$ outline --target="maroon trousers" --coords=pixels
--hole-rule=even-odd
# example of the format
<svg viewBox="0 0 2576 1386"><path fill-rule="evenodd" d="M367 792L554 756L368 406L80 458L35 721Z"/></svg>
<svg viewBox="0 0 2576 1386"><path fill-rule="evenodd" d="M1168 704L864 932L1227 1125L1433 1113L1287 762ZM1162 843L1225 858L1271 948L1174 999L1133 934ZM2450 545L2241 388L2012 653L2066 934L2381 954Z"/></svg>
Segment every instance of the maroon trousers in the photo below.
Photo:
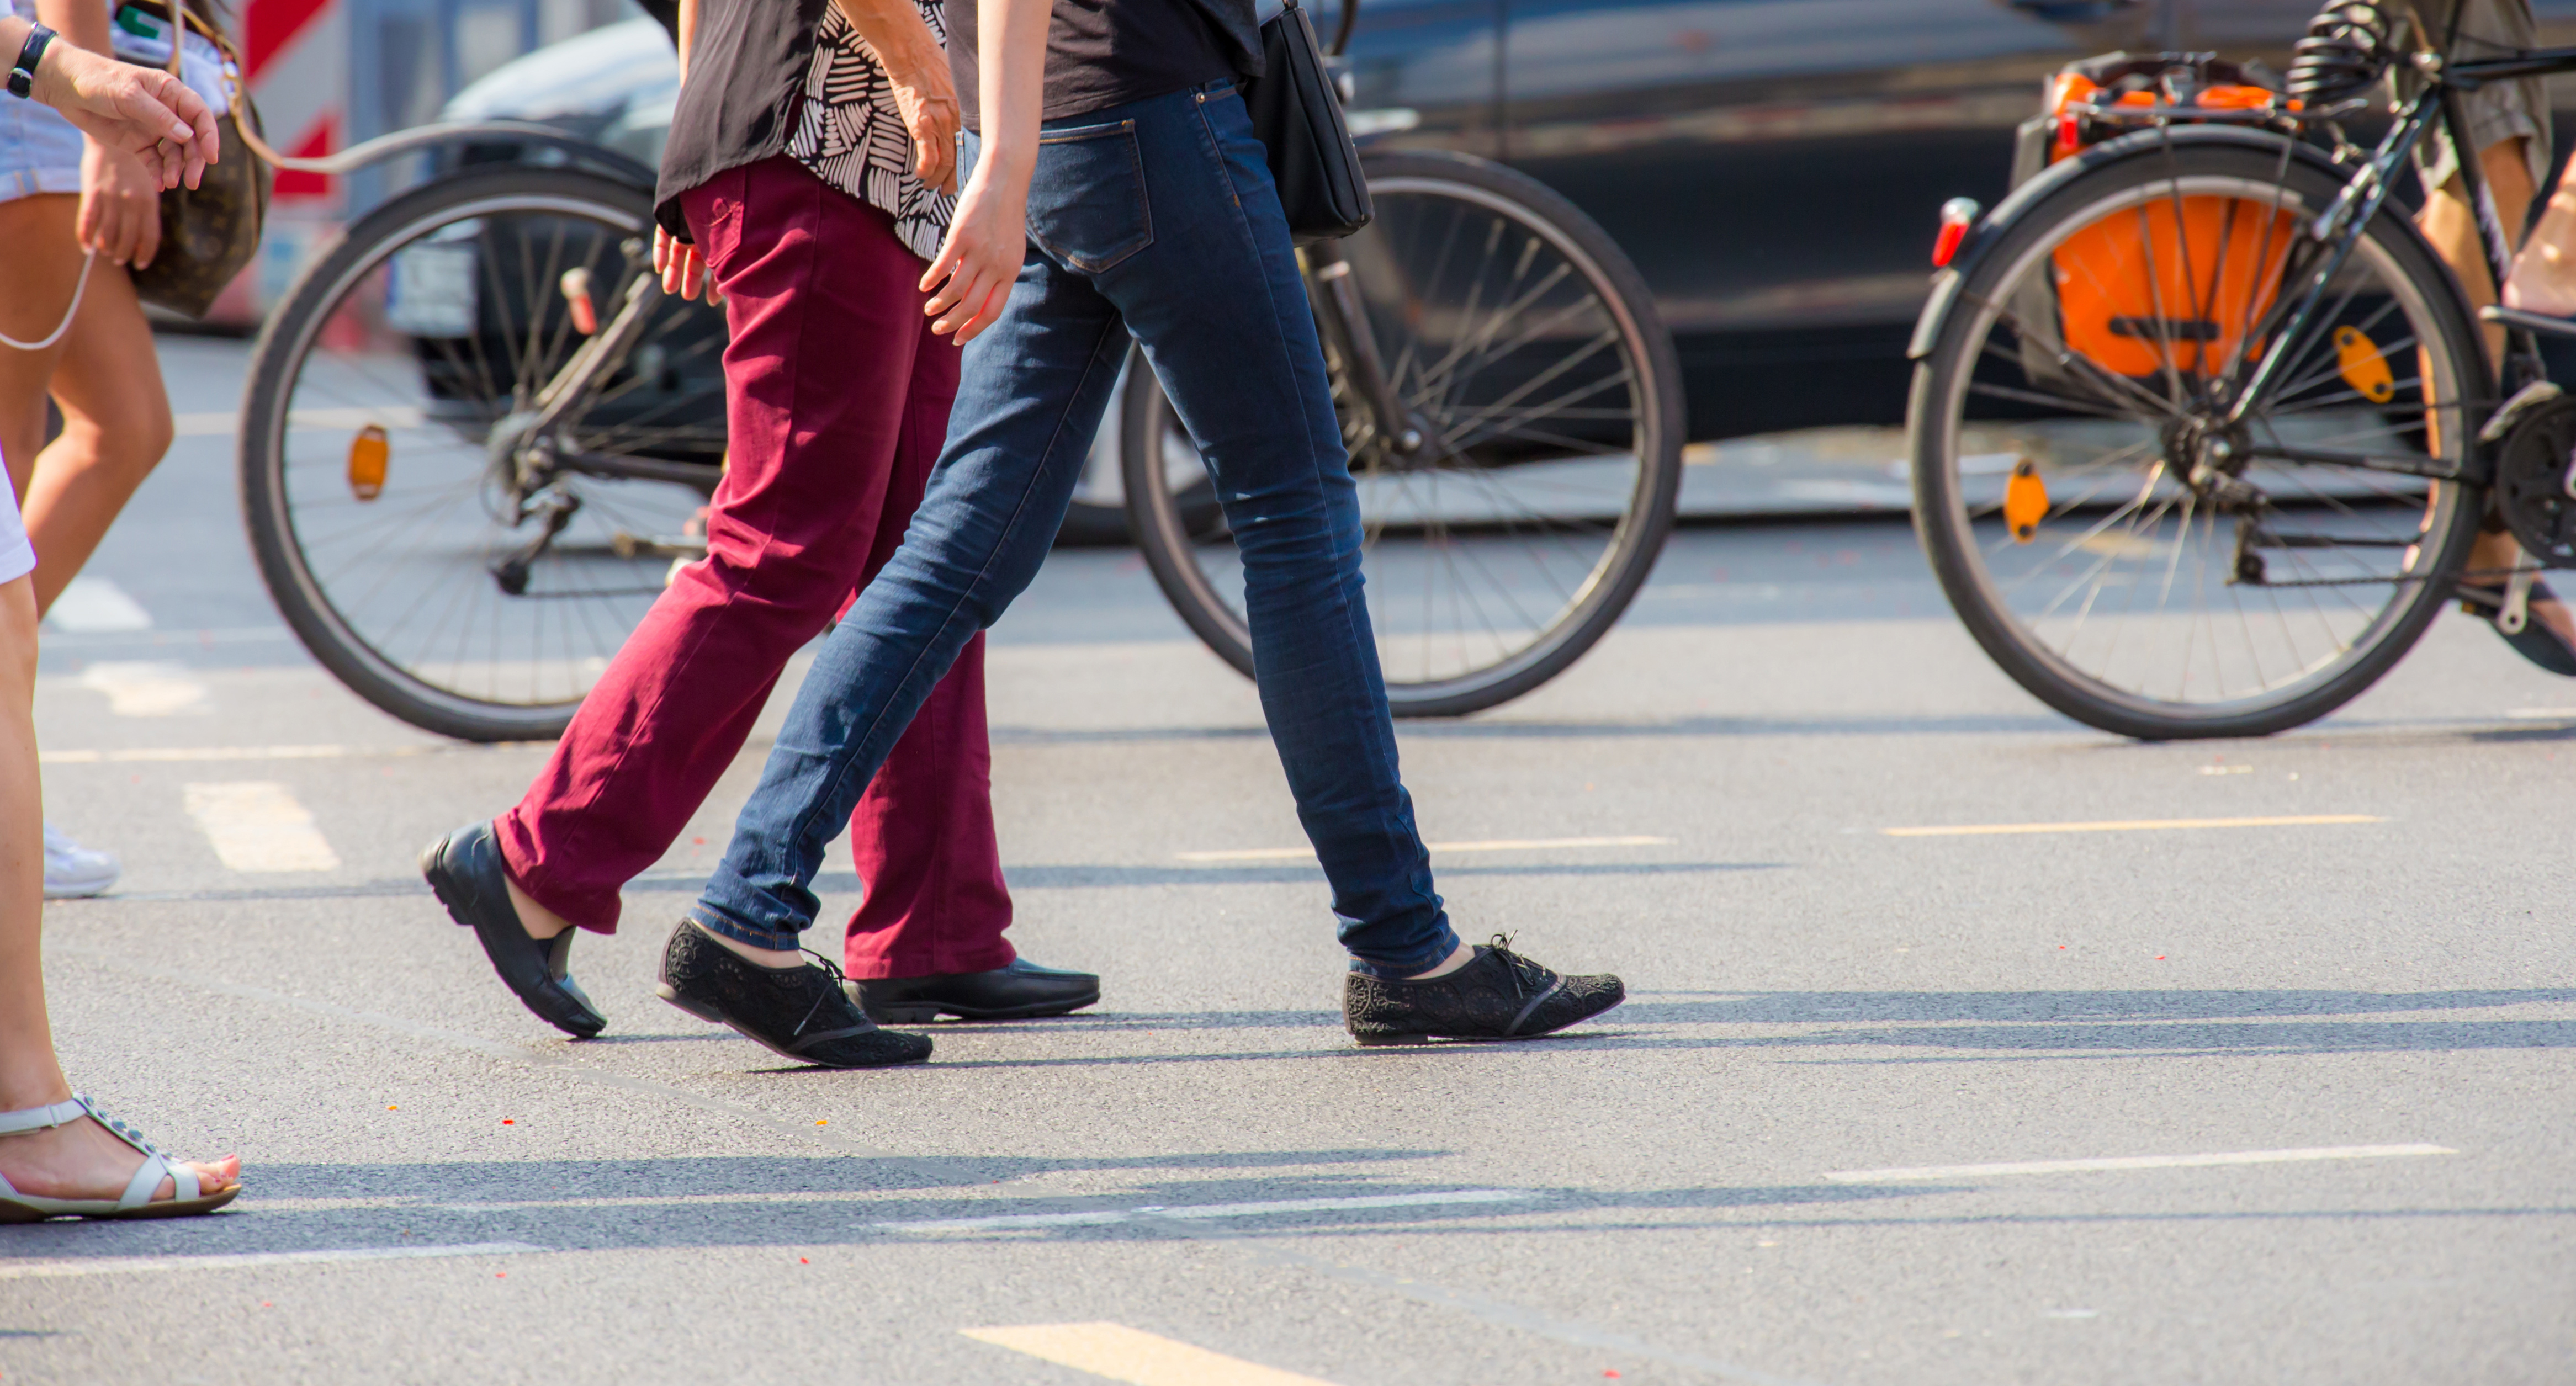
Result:
<svg viewBox="0 0 2576 1386"><path fill-rule="evenodd" d="M890 216L824 184L784 155L720 174L681 199L690 228L726 298L729 463L708 515L708 557L681 569L585 699L543 772L495 828L510 874L531 897L585 929L614 932L622 885L661 857L738 753L789 657L824 628L897 548L941 447L960 369L957 347L929 332L918 282L925 265L895 237ZM847 928L845 970L855 978L915 976L1002 968L1016 955L1002 936L1012 916L991 814L982 636L978 635L934 692L856 808L849 833L864 901Z"/></svg>

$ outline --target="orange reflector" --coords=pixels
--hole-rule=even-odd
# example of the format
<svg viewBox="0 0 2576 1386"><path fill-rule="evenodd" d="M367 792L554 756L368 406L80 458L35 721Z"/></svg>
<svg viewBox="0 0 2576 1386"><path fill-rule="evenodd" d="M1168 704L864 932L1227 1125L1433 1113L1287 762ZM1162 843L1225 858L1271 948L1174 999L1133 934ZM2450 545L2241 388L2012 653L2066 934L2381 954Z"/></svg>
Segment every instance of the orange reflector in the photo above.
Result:
<svg viewBox="0 0 2576 1386"><path fill-rule="evenodd" d="M2003 514L2016 542L2025 544L2034 540L2039 525L2048 512L2049 502L2045 486L2031 460L2024 458L2016 461L2006 486Z"/></svg>
<svg viewBox="0 0 2576 1386"><path fill-rule="evenodd" d="M347 476L352 495L360 501L372 501L381 495L388 472L390 448L386 431L380 425L369 424L358 430L349 447Z"/></svg>
<svg viewBox="0 0 2576 1386"><path fill-rule="evenodd" d="M2346 383L2357 393L2373 403L2385 404L2394 398L2395 390L2393 373L2385 355L2368 336L2349 325L2336 328L2333 339L2337 352L2339 371Z"/></svg>
<svg viewBox="0 0 2576 1386"><path fill-rule="evenodd" d="M573 325L580 334L587 336L595 334L599 325L595 307L590 295L591 277L588 268L577 267L565 271L560 278L559 289L567 303Z"/></svg>

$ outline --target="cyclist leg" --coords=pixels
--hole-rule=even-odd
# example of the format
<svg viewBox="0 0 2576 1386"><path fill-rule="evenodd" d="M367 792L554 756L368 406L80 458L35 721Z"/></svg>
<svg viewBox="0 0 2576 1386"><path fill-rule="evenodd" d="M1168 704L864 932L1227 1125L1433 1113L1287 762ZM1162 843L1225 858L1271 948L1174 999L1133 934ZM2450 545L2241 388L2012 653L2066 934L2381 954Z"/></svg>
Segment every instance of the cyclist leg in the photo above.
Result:
<svg viewBox="0 0 2576 1386"><path fill-rule="evenodd" d="M2558 238L2565 249L2550 262L2576 253L2576 191L2561 191L2551 202L2568 201L2569 214L2544 217L2528 244L2521 244L2531 203L2552 161L2546 87L2538 78L2491 82L2460 98L2470 140L2509 247L2520 247L2505 293L2519 305L2525 268L2548 238ZM2473 312L2499 300L2476 215L2460 173L2460 154L2445 123L2435 123L2418 146L2418 166L2427 197L2417 225L2460 282ZM2507 55L2538 46L2528 0L2415 0L2417 46L2437 50L2456 13L2458 37L2454 57ZM2493 528L2481 534L2465 559L2465 588L2496 588L2523 558L2511 534ZM2528 605L2530 619L2576 650L2576 615L2542 588ZM2505 342L2502 328L2484 328L2490 359L2501 364ZM2413 73L2402 65L2391 69L2391 81L2402 97L2414 89Z"/></svg>
<svg viewBox="0 0 2576 1386"><path fill-rule="evenodd" d="M2531 203L2552 162L2547 86L2535 77L2488 82L2457 98L2509 248L2520 243ZM2497 290L2484 253L2478 222L2461 177L2463 153L2454 143L2447 122L2435 121L2417 147L2418 170L2427 198L2418 225L2467 290L2472 311L2496 303ZM2457 39L2449 55L2455 58L2509 56L2538 46L2529 0L2415 0L2415 47L2438 53L2456 21ZM2391 83L2402 98L2421 88L2412 69L2403 63L2391 68ZM2503 331L2489 328L2486 336L2491 358L2501 360Z"/></svg>

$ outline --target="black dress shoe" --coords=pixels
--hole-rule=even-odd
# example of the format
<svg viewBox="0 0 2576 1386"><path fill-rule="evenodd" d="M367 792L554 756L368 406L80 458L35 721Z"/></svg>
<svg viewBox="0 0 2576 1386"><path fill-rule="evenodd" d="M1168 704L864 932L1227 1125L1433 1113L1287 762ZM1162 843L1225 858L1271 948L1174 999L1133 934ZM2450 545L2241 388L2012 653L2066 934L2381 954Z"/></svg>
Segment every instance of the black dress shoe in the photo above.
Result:
<svg viewBox="0 0 2576 1386"><path fill-rule="evenodd" d="M828 961L791 968L766 968L735 953L693 920L682 920L667 943L656 993L668 1002L704 1020L725 1025L781 1055L799 1061L844 1069L923 1062L934 1048L928 1037L881 1030L840 990L841 974Z"/></svg>
<svg viewBox="0 0 2576 1386"><path fill-rule="evenodd" d="M1358 972L1347 974L1344 1015L1350 1032L1362 1046L1421 1044L1436 1038L1467 1040L1520 1040L1552 1033L1612 1009L1624 1001L1624 985L1616 975L1564 977L1510 950L1507 936L1497 934L1489 945L1475 947L1473 961L1442 977L1418 981L1389 980Z"/></svg>
<svg viewBox="0 0 2576 1386"><path fill-rule="evenodd" d="M943 1013L971 1020L1021 1019L1063 1015L1099 1001L1099 978L1093 974L1043 967L1023 958L997 970L905 978L844 981L844 992L873 1019L883 1023L928 1023Z"/></svg>
<svg viewBox="0 0 2576 1386"><path fill-rule="evenodd" d="M592 1038L606 1028L606 1018L568 974L568 955L576 929L567 929L549 941L530 938L510 901L501 854L489 822L458 829L422 851L419 861L423 875L455 921L473 930L500 978L534 1014L576 1038Z"/></svg>

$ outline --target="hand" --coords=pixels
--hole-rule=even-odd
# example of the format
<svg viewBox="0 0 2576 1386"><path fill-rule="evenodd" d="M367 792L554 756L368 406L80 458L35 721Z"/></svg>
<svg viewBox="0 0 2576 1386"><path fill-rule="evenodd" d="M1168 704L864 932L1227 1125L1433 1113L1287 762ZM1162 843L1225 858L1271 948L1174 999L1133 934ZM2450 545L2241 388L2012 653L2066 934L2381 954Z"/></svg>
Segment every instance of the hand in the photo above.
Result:
<svg viewBox="0 0 2576 1386"><path fill-rule="evenodd" d="M80 243L85 248L137 270L147 267L157 253L161 234L159 211L160 177L139 155L93 140L86 140L82 168L82 187L77 224Z"/></svg>
<svg viewBox="0 0 2576 1386"><path fill-rule="evenodd" d="M956 142L961 118L953 80L943 52L933 45L925 61L885 62L900 117L911 139L915 154L915 176L924 184L942 192L955 193Z"/></svg>
<svg viewBox="0 0 2576 1386"><path fill-rule="evenodd" d="M660 277L664 291L687 300L695 300L703 289L706 301L712 306L724 301L697 246L693 243L678 241L657 224L654 234L653 264Z"/></svg>
<svg viewBox="0 0 2576 1386"><path fill-rule="evenodd" d="M1004 171L1004 161L988 146L968 182L940 253L918 286L933 295L924 306L935 334L952 334L962 347L997 320L1025 259L1028 170Z"/></svg>
<svg viewBox="0 0 2576 1386"><path fill-rule="evenodd" d="M32 91L35 98L56 109L94 141L133 156L161 189L199 186L204 166L216 162L221 147L214 116L204 100L167 72L113 61L58 39L47 47Z"/></svg>

